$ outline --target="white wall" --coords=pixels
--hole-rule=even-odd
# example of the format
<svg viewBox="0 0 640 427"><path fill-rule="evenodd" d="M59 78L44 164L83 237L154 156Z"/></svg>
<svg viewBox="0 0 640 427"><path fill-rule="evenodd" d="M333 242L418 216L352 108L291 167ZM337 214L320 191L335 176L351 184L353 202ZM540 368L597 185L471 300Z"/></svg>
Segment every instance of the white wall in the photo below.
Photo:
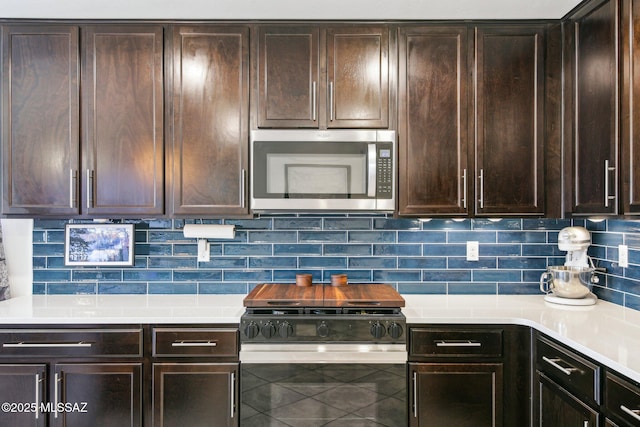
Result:
<svg viewBox="0 0 640 427"><path fill-rule="evenodd" d="M559 19L582 0L347 0L325 0L321 2L308 0L87 0L0 0L0 17L11 18L146 19L350 19L407 19L411 20L426 19Z"/></svg>
<svg viewBox="0 0 640 427"><path fill-rule="evenodd" d="M33 274L32 261L33 219L1 219L2 233L2 238L4 246L9 278L11 296L13 297L32 294L32 288Z"/></svg>

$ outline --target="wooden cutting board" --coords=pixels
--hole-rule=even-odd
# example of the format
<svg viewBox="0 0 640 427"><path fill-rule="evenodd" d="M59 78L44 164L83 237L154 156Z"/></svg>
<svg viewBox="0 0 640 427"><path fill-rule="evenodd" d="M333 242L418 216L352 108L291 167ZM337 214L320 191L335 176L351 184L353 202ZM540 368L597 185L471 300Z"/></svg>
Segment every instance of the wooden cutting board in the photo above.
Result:
<svg viewBox="0 0 640 427"><path fill-rule="evenodd" d="M303 287L292 284L259 284L244 298L243 303L245 307L347 307L405 307L405 300L390 284L352 284L336 287L329 285L318 284L308 287Z"/></svg>
<svg viewBox="0 0 640 427"><path fill-rule="evenodd" d="M325 286L324 295L324 307L330 307L405 307L405 300L391 285L385 284L347 284L349 285L335 287L329 285Z"/></svg>
<svg viewBox="0 0 640 427"><path fill-rule="evenodd" d="M245 307L323 307L323 286L319 284L307 287L297 286L294 284L259 284L244 298L243 303Z"/></svg>

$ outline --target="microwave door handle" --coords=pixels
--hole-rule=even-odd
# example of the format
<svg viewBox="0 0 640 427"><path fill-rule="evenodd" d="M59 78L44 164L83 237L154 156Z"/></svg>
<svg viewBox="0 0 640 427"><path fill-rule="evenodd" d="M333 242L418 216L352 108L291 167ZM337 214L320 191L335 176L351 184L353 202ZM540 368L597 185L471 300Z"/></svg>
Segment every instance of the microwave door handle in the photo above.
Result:
<svg viewBox="0 0 640 427"><path fill-rule="evenodd" d="M367 160L368 172L367 197L372 198L376 198L376 185L377 177L376 162L377 158L376 144L368 144L368 162Z"/></svg>

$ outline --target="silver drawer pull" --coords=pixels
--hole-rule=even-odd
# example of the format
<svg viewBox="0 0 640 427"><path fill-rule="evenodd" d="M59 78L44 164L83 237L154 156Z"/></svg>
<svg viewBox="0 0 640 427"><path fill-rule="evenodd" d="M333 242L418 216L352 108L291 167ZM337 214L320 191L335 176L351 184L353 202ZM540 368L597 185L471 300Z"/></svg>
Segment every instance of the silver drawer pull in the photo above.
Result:
<svg viewBox="0 0 640 427"><path fill-rule="evenodd" d="M3 343L3 348L90 348L93 344L89 342L79 341L81 342L61 343L47 343L27 342L7 343Z"/></svg>
<svg viewBox="0 0 640 427"><path fill-rule="evenodd" d="M640 421L640 410L637 409L635 410L630 409L623 405L620 405L620 409L632 417L636 420Z"/></svg>
<svg viewBox="0 0 640 427"><path fill-rule="evenodd" d="M570 376L572 373L579 370L578 368L570 367L565 367L561 366L558 362L564 362L562 359L558 358L551 359L544 356L543 355L542 359L549 364L559 370L565 374Z"/></svg>
<svg viewBox="0 0 640 427"><path fill-rule="evenodd" d="M215 347L217 346L217 342L208 340L206 341L199 341L193 340L189 341L185 340L180 340L182 341L175 341L172 343L172 347Z"/></svg>
<svg viewBox="0 0 640 427"><path fill-rule="evenodd" d="M483 343L468 340L466 341L447 341L442 340L438 341L435 341L437 347L481 347Z"/></svg>

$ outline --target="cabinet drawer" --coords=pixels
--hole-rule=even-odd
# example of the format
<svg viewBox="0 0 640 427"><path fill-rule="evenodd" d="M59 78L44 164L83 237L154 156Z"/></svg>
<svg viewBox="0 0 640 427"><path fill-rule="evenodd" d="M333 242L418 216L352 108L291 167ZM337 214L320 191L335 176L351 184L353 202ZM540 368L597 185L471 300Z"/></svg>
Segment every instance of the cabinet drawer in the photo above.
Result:
<svg viewBox="0 0 640 427"><path fill-rule="evenodd" d="M604 395L605 403L608 412L616 418L624 421L631 425L640 425L640 388L637 386L611 373L607 373L605 384L605 391Z"/></svg>
<svg viewBox="0 0 640 427"><path fill-rule="evenodd" d="M238 330L233 328L153 328L153 357L238 357Z"/></svg>
<svg viewBox="0 0 640 427"><path fill-rule="evenodd" d="M538 337L537 342L537 346L536 359L537 367L541 372L578 397L594 402L599 403L600 401L599 385L600 367L577 354L569 350L542 337Z"/></svg>
<svg viewBox="0 0 640 427"><path fill-rule="evenodd" d="M503 331L500 329L456 329L444 328L440 329L430 328L412 328L410 332L410 345L409 356L424 357L465 357L469 356L480 357L502 357L502 339Z"/></svg>
<svg viewBox="0 0 640 427"><path fill-rule="evenodd" d="M60 356L67 357L142 357L142 329L62 329L0 329L0 357Z"/></svg>

